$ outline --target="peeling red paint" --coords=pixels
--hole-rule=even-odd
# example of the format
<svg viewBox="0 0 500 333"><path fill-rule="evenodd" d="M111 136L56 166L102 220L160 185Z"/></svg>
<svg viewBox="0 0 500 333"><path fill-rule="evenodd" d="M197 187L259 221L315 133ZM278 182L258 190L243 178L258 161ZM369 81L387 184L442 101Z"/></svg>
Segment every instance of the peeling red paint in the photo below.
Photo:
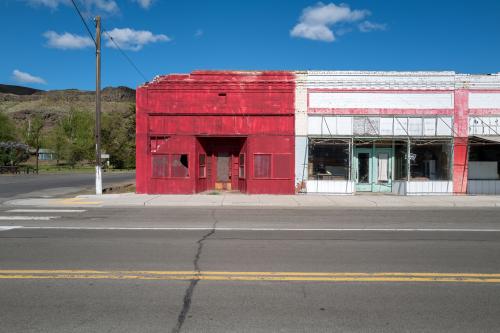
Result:
<svg viewBox="0 0 500 333"><path fill-rule="evenodd" d="M175 74L161 77L137 90L137 193L177 193L181 194L194 193L212 189L222 183L224 187L249 193L294 194L294 102L295 78L292 72L250 72L196 71L186 75ZM188 154L189 176L184 178L162 177L152 178L152 158L153 154ZM289 155L289 178L279 178L273 174L265 178L257 178L254 173L254 162L255 154L270 154L272 164L276 155ZM160 152L151 152L148 141L153 137L165 137L167 142ZM222 182L217 180L227 167L229 179ZM199 165L202 159L206 159L204 167ZM240 171L240 158L244 169Z"/></svg>
<svg viewBox="0 0 500 333"><path fill-rule="evenodd" d="M454 97L455 108L454 111L454 144L453 167L453 188L455 194L466 194L467 190L468 164L468 125L469 109L468 105L469 97L469 92L463 89L455 90Z"/></svg>

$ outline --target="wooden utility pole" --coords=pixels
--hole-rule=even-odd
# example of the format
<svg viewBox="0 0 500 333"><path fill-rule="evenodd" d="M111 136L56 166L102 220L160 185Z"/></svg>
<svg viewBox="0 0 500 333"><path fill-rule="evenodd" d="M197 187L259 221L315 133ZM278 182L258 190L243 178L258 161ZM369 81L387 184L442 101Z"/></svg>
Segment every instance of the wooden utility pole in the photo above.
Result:
<svg viewBox="0 0 500 333"><path fill-rule="evenodd" d="M100 16L95 17L96 31L96 97L96 104L95 127L96 155L96 184L95 182L96 195L102 195L102 181L101 158L101 134L101 89L101 24L101 20Z"/></svg>

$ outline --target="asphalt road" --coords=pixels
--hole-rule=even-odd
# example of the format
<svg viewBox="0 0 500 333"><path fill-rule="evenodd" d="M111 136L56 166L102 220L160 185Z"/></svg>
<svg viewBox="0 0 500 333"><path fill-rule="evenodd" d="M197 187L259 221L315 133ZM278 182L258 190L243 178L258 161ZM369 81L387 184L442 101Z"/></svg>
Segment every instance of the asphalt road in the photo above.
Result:
<svg viewBox="0 0 500 333"><path fill-rule="evenodd" d="M13 207L0 206L0 278L0 332L424 332L499 332L500 323L500 210L472 209L439 210L419 209L410 210L286 209L206 209L152 208L120 209L86 208L79 212L12 211ZM6 229L14 225L27 228ZM45 220L29 218L52 217Z"/></svg>
<svg viewBox="0 0 500 333"><path fill-rule="evenodd" d="M8 175L4 175L0 176L0 202L16 198L54 197L76 193L87 188L91 188L95 186L95 175L91 173L63 173L59 174L48 174ZM106 172L103 175L103 187L113 183L118 183L135 180L135 172L118 172L114 173Z"/></svg>

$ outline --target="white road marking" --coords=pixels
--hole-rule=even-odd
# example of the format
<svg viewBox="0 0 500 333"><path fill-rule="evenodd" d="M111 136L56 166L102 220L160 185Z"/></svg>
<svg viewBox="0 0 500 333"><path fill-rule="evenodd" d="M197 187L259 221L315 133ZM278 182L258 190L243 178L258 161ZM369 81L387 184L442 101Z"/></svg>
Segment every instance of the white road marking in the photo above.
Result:
<svg viewBox="0 0 500 333"><path fill-rule="evenodd" d="M0 232L3 231L11 230L13 229L22 228L22 226L0 226Z"/></svg>
<svg viewBox="0 0 500 333"><path fill-rule="evenodd" d="M369 231L392 232L500 232L500 229L452 229L454 228L447 229L439 228L435 229L429 228L351 228L242 228L216 227L214 231L295 231L323 231L327 232L356 231ZM101 227L57 226L23 226L22 229L50 229L73 230L153 230L176 231L209 231L214 229L207 227Z"/></svg>
<svg viewBox="0 0 500 333"><path fill-rule="evenodd" d="M11 209L13 210L9 210L6 212L13 213L81 213L86 211L87 210L79 209Z"/></svg>
<svg viewBox="0 0 500 333"><path fill-rule="evenodd" d="M60 216L0 216L0 220L5 221L13 220L17 221L24 220L39 220L48 221L48 220L60 218Z"/></svg>

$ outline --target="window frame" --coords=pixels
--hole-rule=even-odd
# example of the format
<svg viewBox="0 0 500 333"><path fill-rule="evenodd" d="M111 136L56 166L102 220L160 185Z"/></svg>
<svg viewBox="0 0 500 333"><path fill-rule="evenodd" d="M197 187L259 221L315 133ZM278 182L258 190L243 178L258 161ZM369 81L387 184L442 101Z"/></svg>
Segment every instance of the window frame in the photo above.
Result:
<svg viewBox="0 0 500 333"><path fill-rule="evenodd" d="M189 168L189 154L185 153L152 153L151 156L151 171L150 175L151 179L187 179L191 176ZM174 155L178 155L182 157L182 155L186 155L187 161L188 161L187 172L187 176L182 177L172 176L173 158ZM166 156L167 160L167 164L166 175L164 176L154 176L153 173L153 160L155 156Z"/></svg>
<svg viewBox="0 0 500 333"><path fill-rule="evenodd" d="M246 154L244 153L240 153L238 159L238 178L241 179L246 179ZM242 162L243 160L243 164Z"/></svg>
<svg viewBox="0 0 500 333"><path fill-rule="evenodd" d="M198 156L198 178L201 179L206 179L207 177L207 154L203 153L199 153ZM203 160L203 165L201 162L202 158L201 160L202 155L204 157ZM201 175L200 170L203 170L203 175Z"/></svg>

